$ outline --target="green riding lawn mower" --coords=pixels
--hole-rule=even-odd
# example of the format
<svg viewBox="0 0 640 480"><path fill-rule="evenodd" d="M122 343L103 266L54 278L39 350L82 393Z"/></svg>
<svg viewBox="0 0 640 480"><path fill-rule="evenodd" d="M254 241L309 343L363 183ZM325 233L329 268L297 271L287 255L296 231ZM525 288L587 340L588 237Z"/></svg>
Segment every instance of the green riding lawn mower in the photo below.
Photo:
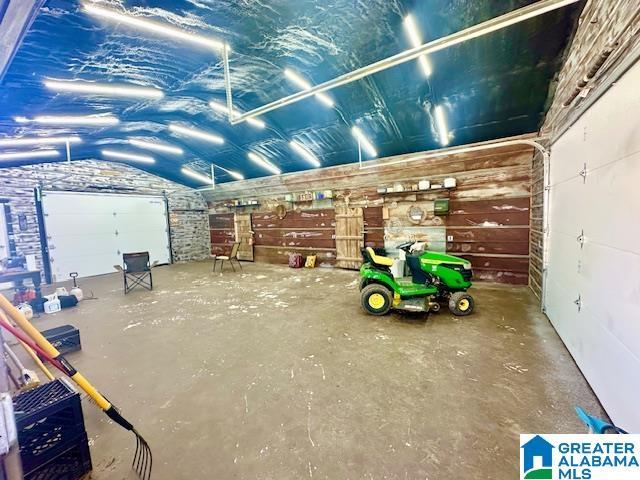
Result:
<svg viewBox="0 0 640 480"><path fill-rule="evenodd" d="M411 275L394 277L391 268L396 260L379 254L371 247L363 248L362 252L365 262L360 269L361 278L360 285L362 307L368 313L375 315L383 315L394 309L416 312L438 312L442 304L447 304L451 313L457 316L465 316L471 314L474 308L474 299L466 292L471 286L472 271L470 263L464 259L442 253L426 250L426 245L421 242L407 242L397 246L402 252Z"/></svg>

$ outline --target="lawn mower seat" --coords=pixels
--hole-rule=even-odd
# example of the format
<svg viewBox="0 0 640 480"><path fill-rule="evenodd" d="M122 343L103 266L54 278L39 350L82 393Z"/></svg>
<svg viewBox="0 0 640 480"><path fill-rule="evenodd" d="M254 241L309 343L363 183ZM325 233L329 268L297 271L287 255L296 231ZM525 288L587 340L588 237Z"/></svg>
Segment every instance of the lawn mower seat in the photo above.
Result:
<svg viewBox="0 0 640 480"><path fill-rule="evenodd" d="M388 257L382 256L376 254L372 247L367 247L366 250L370 258L372 263L377 266L384 267L389 267L393 265L394 261L393 259Z"/></svg>
<svg viewBox="0 0 640 480"><path fill-rule="evenodd" d="M432 277L426 272L421 268L420 259L420 254L406 254L406 260L407 264L411 272L412 278L412 283L420 285L428 284L432 283Z"/></svg>

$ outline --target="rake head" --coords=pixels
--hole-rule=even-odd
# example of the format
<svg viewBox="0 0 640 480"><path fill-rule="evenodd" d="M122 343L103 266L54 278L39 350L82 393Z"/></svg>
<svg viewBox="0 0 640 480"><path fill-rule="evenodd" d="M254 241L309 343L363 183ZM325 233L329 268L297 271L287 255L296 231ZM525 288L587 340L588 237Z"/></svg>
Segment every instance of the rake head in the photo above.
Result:
<svg viewBox="0 0 640 480"><path fill-rule="evenodd" d="M136 447L131 469L134 469L138 475L143 480L149 480L151 475L152 465L152 455L150 447L146 441L137 431L132 424L121 415L118 409L111 404L104 412L115 422L127 430L132 432L136 438Z"/></svg>
<svg viewBox="0 0 640 480"><path fill-rule="evenodd" d="M132 467L142 480L149 480L151 475L152 465L152 454L149 446L145 439L134 429L132 431L136 437L136 448L132 464Z"/></svg>

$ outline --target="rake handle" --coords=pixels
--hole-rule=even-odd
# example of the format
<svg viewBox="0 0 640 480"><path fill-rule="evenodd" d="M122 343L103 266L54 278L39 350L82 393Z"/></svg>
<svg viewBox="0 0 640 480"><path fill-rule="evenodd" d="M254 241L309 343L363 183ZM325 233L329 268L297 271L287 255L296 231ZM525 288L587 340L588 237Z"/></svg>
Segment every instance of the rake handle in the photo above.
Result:
<svg viewBox="0 0 640 480"><path fill-rule="evenodd" d="M109 410L116 410L109 401L94 387L89 382L83 375L76 371L73 367L60 353L26 318L23 313L13 306L5 296L0 293L0 307L18 326L46 355L45 356L54 360L62 366L62 371L72 379L81 389L87 393L102 410L109 415Z"/></svg>

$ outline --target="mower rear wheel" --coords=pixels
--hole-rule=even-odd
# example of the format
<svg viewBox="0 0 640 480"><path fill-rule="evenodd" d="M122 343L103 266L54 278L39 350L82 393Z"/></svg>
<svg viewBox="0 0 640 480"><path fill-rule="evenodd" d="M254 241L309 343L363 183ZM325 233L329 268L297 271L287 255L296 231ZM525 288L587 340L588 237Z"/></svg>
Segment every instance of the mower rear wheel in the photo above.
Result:
<svg viewBox="0 0 640 480"><path fill-rule="evenodd" d="M370 284L363 288L361 292L361 306L367 313L378 316L384 315L389 312L392 305L393 296L391 291L385 286L378 284Z"/></svg>
<svg viewBox="0 0 640 480"><path fill-rule="evenodd" d="M457 316L464 316L468 315L472 313L474 308L474 300L472 296L465 292L456 292L451 295L449 299L449 309L451 313Z"/></svg>

